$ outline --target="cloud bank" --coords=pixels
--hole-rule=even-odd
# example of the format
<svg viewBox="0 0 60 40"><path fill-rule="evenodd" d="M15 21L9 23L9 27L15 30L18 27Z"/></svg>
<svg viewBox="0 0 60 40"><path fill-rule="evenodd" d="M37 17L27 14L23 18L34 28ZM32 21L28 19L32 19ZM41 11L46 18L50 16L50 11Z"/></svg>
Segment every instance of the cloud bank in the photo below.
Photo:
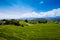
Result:
<svg viewBox="0 0 60 40"><path fill-rule="evenodd" d="M46 12L40 12L38 13L34 11L26 12L21 14L20 12L15 12L17 11L12 12L14 11L10 12L9 10L9 12L5 12L1 13L0 11L0 19L12 19L25 18L42 18L49 17L53 17L60 16L60 8L56 8L58 9L54 9ZM11 14L10 15L10 13L11 13Z"/></svg>

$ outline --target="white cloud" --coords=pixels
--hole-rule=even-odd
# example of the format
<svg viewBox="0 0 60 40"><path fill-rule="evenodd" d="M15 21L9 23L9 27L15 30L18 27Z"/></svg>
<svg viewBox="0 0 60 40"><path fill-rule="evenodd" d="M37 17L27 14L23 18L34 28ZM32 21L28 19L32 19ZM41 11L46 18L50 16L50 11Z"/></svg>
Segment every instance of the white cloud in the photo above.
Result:
<svg viewBox="0 0 60 40"><path fill-rule="evenodd" d="M19 18L19 15L14 14L16 15L12 14L6 14L0 13L0 19L12 19L13 18L14 19Z"/></svg>
<svg viewBox="0 0 60 40"><path fill-rule="evenodd" d="M43 4L44 2L45 1L40 1L40 4Z"/></svg>
<svg viewBox="0 0 60 40"><path fill-rule="evenodd" d="M20 14L22 13L19 14L19 12L9 12L9 11L5 13L0 13L0 19L6 19L4 18L8 19L6 18L10 19L15 18L13 19L20 18L28 18L32 17L36 18L47 17L53 17L60 16L60 8L56 9L54 9L50 11L37 13L38 12L33 11L24 13ZM7 13L7 14L6 15L6 13ZM10 15L10 13L11 13L11 14Z"/></svg>
<svg viewBox="0 0 60 40"><path fill-rule="evenodd" d="M23 17L27 17L25 18L30 17L39 17L37 18L46 17L53 17L60 16L60 8L56 9L54 9L50 11L46 12L42 12L38 13L33 11L34 12L27 13L25 13L21 16Z"/></svg>

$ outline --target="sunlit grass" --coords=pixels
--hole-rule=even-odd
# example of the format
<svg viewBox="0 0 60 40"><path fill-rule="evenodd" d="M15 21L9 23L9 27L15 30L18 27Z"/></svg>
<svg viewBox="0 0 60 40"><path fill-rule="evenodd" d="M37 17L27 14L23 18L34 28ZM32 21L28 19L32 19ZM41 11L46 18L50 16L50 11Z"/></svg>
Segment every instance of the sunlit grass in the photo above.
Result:
<svg viewBox="0 0 60 40"><path fill-rule="evenodd" d="M32 24L28 26L20 27L22 26L9 25L0 25L0 40L60 40L60 25L58 24L48 23L46 24Z"/></svg>

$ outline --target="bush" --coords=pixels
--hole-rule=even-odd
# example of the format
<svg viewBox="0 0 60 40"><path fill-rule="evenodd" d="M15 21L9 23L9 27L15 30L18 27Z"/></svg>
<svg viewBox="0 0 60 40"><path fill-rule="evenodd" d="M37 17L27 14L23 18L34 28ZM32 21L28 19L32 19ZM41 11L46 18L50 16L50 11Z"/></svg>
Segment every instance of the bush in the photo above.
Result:
<svg viewBox="0 0 60 40"><path fill-rule="evenodd" d="M38 21L38 23L47 23L47 20L43 20L45 21Z"/></svg>
<svg viewBox="0 0 60 40"><path fill-rule="evenodd" d="M19 22L14 22L14 25L19 26L20 26Z"/></svg>
<svg viewBox="0 0 60 40"><path fill-rule="evenodd" d="M24 27L23 23L21 26Z"/></svg>
<svg viewBox="0 0 60 40"><path fill-rule="evenodd" d="M0 25L3 23L3 25L9 25L10 24L10 25L16 25L16 26L20 26L19 21L12 19L11 20L6 20L6 19L1 20ZM3 23L5 21L5 23ZM1 22L2 22L2 23Z"/></svg>
<svg viewBox="0 0 60 40"><path fill-rule="evenodd" d="M26 23L28 23L28 20L25 20Z"/></svg>

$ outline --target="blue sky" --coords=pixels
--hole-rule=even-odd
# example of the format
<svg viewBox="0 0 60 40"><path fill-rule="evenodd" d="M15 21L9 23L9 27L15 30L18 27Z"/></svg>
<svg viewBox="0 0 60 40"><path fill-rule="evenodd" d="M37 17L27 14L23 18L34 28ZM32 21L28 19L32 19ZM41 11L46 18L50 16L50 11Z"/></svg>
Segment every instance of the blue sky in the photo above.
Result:
<svg viewBox="0 0 60 40"><path fill-rule="evenodd" d="M38 18L43 17L53 17L60 16L60 0L0 0L0 16L1 20L3 18L24 18L28 17L26 18L31 17L40 17Z"/></svg>

